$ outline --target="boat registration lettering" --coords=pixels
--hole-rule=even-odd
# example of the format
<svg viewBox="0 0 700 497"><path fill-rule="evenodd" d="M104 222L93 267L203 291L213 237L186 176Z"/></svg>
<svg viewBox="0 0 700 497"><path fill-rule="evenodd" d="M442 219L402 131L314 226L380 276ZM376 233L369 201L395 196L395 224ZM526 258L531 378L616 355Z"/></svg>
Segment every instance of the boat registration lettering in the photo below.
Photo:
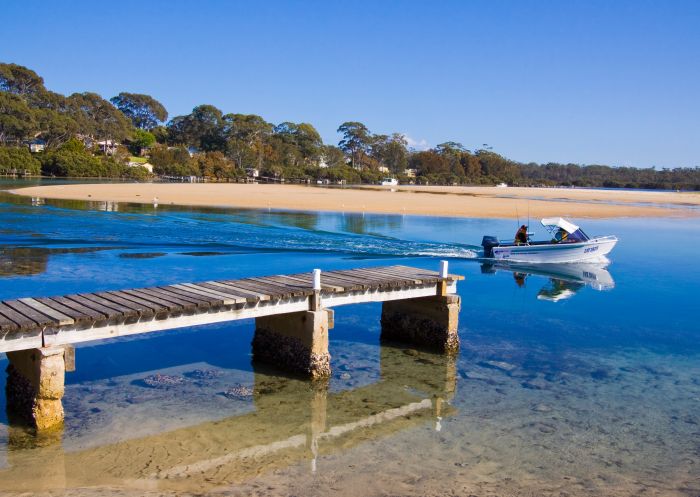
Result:
<svg viewBox="0 0 700 497"><path fill-rule="evenodd" d="M584 249L584 253L589 253L597 251L599 248L599 246L593 246Z"/></svg>

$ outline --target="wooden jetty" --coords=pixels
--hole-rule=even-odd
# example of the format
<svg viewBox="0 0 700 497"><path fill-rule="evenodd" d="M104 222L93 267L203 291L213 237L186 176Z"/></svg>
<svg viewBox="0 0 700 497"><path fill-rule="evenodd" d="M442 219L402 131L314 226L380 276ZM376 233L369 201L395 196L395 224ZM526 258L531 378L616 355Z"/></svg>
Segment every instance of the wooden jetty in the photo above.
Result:
<svg viewBox="0 0 700 497"><path fill-rule="evenodd" d="M410 342L446 353L454 353L459 347L457 328L460 300L456 293L456 285L461 276L449 274L446 261L441 261L440 272L399 265L323 272L317 269L310 273L245 278L236 280L221 280L48 297L25 297L0 302L0 352L6 352L9 360L7 387L7 407L30 421L39 429L54 427L63 421L62 399L65 372L75 370L74 344L104 339L242 319L255 318L255 334L252 345L254 359L314 379L327 378L331 374L327 331L333 327L333 307L358 303L383 302L381 321L383 338Z"/></svg>

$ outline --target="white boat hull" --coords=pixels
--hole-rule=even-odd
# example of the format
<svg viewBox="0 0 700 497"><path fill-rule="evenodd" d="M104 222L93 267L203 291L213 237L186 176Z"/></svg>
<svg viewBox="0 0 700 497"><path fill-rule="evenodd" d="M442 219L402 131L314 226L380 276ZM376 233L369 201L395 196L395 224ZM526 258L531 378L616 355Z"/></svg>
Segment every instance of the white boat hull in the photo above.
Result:
<svg viewBox="0 0 700 497"><path fill-rule="evenodd" d="M606 255L610 253L617 242L617 238L613 236L606 236L589 239L583 242L523 245L510 245L493 247L493 256L495 260L522 263L559 263L582 262L603 262L607 261Z"/></svg>

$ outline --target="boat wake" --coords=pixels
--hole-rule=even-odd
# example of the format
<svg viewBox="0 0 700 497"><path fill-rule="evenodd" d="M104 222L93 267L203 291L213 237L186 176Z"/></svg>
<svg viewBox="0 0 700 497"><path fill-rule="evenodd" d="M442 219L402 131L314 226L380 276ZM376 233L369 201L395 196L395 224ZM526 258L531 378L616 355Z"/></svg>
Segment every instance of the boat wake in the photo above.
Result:
<svg viewBox="0 0 700 497"><path fill-rule="evenodd" d="M154 216L61 209L54 207L17 215L22 221L22 229L5 233L7 244L16 247L119 247L122 251L130 249L149 252L192 253L305 252L337 254L360 258L401 257L431 257L473 259L479 257L480 247L456 243L409 240L381 234L381 227L371 225L372 218L368 218L363 225L349 224L338 229L324 229L315 223L316 219L295 216L288 219L281 215L267 218L224 215L220 214L175 212ZM108 231L103 228L106 216L110 217ZM178 233L174 244L173 232Z"/></svg>

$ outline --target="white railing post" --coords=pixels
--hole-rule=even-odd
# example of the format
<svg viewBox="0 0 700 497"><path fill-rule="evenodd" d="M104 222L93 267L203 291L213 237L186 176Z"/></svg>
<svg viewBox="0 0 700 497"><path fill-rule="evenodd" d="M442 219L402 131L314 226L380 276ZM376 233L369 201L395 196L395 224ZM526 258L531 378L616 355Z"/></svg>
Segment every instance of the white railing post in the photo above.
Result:
<svg viewBox="0 0 700 497"><path fill-rule="evenodd" d="M446 260L441 260L440 263L440 270L439 272L440 278L447 278L448 276L448 261Z"/></svg>
<svg viewBox="0 0 700 497"><path fill-rule="evenodd" d="M314 293L310 297L310 311L317 311L321 309L321 269L313 269L313 287Z"/></svg>
<svg viewBox="0 0 700 497"><path fill-rule="evenodd" d="M314 269L313 272L313 290L316 291L320 291L321 289L321 270L319 269Z"/></svg>
<svg viewBox="0 0 700 497"><path fill-rule="evenodd" d="M444 260L441 260L440 263L439 277L441 280L437 286L437 296L443 296L447 295L447 289L448 281L447 283L448 271L448 261Z"/></svg>

